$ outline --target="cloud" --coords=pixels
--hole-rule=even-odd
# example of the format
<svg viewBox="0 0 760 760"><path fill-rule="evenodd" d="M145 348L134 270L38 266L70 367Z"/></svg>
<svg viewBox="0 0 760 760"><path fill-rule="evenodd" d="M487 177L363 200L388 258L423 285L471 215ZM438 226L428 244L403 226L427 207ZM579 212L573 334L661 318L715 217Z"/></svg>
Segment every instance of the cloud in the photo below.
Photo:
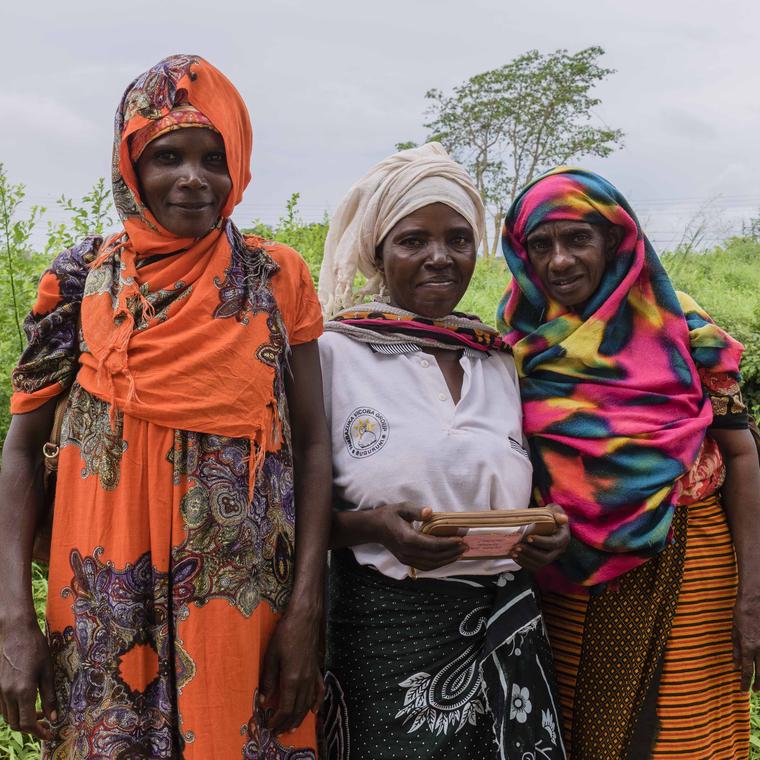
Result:
<svg viewBox="0 0 760 760"><path fill-rule="evenodd" d="M67 140L86 141L99 131L94 122L64 103L50 96L39 93L0 92L0 110L3 114L4 134L14 133L18 136L23 135L25 140L41 135L55 137L56 141Z"/></svg>
<svg viewBox="0 0 760 760"><path fill-rule="evenodd" d="M715 127L704 119L683 109L667 108L661 113L661 121L666 128L681 138L686 137L706 141L718 138L719 132Z"/></svg>

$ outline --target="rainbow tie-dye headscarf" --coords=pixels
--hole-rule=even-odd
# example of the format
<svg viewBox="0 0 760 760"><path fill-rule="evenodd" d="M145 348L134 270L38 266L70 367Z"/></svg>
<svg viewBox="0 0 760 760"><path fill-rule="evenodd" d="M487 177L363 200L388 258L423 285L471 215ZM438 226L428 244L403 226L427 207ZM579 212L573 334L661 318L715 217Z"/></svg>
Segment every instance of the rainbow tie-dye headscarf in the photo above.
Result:
<svg viewBox="0 0 760 760"><path fill-rule="evenodd" d="M697 368L737 375L742 346L721 329L687 295L677 294L625 198L608 182L594 173L561 166L528 185L514 202L506 218L503 235L503 251L514 278L497 312L507 340L513 347L522 389L525 431L531 443L537 498L543 502L556 501L568 511L573 536L569 550L544 577L550 587L604 584L657 554L667 545L674 506L678 496L677 480L693 465L712 417L711 405L703 391ZM525 247L526 236L540 224L556 219L618 225L623 231L623 238L594 295L579 312L560 305L547 296L530 264Z"/></svg>

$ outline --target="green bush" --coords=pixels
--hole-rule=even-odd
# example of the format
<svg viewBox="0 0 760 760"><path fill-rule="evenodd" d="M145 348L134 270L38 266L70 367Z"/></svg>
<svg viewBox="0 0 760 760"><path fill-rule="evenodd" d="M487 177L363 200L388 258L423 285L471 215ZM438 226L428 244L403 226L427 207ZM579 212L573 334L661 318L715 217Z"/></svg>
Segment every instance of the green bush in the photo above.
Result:
<svg viewBox="0 0 760 760"><path fill-rule="evenodd" d="M496 308L502 297L511 278L503 258L498 258L479 258L469 288L457 309L466 313L476 315L484 322L496 326Z"/></svg>
<svg viewBox="0 0 760 760"><path fill-rule="evenodd" d="M676 287L688 293L711 315L714 320L745 345L745 352L742 364L743 392L748 405L756 415L760 414L760 241L750 238L732 238L723 245L701 254L664 254L662 260Z"/></svg>
<svg viewBox="0 0 760 760"><path fill-rule="evenodd" d="M258 220L253 222L251 227L242 229L244 233L255 234L267 240L275 240L291 247L300 253L307 263L314 282L318 284L318 278L328 226L328 218L326 213L322 222L306 223L301 219L298 209L299 193L294 193L287 202L285 215L279 219L277 224L273 226L267 225Z"/></svg>

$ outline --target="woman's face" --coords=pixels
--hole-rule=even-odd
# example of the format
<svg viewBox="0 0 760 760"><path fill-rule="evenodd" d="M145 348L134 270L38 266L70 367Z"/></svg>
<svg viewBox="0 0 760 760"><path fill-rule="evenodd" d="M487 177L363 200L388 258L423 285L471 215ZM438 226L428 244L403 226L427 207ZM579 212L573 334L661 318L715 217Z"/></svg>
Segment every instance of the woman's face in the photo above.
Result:
<svg viewBox="0 0 760 760"><path fill-rule="evenodd" d="M384 274L392 305L405 309L425 317L440 317L450 314L465 293L473 272L476 260L476 244L472 228L462 216L444 203L433 203L406 216L393 227L378 248L378 266Z"/></svg>
<svg viewBox="0 0 760 760"><path fill-rule="evenodd" d="M215 225L232 186L232 181L228 172L224 143L221 135L210 129L195 127L178 129L159 137L148 144L135 165L142 198L159 223L176 236L196 238L203 236Z"/></svg>
<svg viewBox="0 0 760 760"><path fill-rule="evenodd" d="M612 226L608 228L579 221L551 221L540 225L527 236L526 247L529 260L547 294L562 306L580 307L587 302L598 288L606 268L620 241L620 230Z"/></svg>

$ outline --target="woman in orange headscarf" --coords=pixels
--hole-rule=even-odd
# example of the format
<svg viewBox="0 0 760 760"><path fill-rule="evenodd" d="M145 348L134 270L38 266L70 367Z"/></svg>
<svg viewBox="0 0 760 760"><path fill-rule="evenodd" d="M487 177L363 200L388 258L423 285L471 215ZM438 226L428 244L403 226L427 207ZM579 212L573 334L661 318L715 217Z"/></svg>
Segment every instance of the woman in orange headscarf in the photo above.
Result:
<svg viewBox="0 0 760 760"><path fill-rule="evenodd" d="M312 710L322 698L317 649L329 514L330 448L324 417L316 338L322 331L321 311L304 261L286 246L241 235L229 217L248 183L252 136L247 110L235 87L216 69L199 57L176 55L162 61L129 85L116 115L112 189L124 230L108 239L89 238L57 257L41 279L38 298L25 324L30 343L13 375L12 422L4 450L0 531L5 540L0 565L4 586L0 592L0 709L11 726L43 737L48 758L316 758ZM39 466L58 395L70 391L62 429L50 563L46 642L33 616L28 567L40 499ZM44 716L34 714L35 692L40 691Z"/></svg>

